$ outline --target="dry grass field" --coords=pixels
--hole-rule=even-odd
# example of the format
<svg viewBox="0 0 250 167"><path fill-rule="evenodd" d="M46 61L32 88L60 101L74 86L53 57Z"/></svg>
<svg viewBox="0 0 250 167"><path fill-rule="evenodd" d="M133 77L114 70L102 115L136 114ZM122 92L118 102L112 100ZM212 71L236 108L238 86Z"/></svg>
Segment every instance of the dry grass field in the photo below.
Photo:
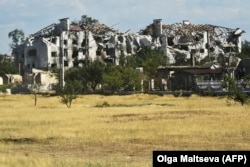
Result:
<svg viewBox="0 0 250 167"><path fill-rule="evenodd" d="M90 95L82 96L72 103L72 108L67 108L66 105L60 103L59 97L54 96L52 97L38 96L37 106L34 106L34 99L32 95L12 95L0 96L0 166L27 167L66 167L77 166L97 167L101 166L110 167L139 167L152 166L152 150L250 150L250 106L237 104L227 105L226 98L220 97L202 97L194 95L190 97L175 97L171 95L162 96L141 94L121 96L112 96Z"/></svg>

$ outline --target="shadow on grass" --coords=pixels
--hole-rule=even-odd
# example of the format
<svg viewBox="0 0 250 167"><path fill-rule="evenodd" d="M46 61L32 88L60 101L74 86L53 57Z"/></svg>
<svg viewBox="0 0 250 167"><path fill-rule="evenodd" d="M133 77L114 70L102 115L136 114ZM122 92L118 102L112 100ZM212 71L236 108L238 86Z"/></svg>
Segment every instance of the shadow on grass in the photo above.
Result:
<svg viewBox="0 0 250 167"><path fill-rule="evenodd" d="M102 104L98 104L94 106L99 108L108 107L139 107L153 105L153 103L147 102L139 104L110 104L106 101L105 100ZM164 104L156 104L154 105L161 106L175 106L172 104L162 103Z"/></svg>
<svg viewBox="0 0 250 167"><path fill-rule="evenodd" d="M50 137L48 138L39 140L35 138L4 138L0 139L0 143L4 143L17 144L37 144L44 143L48 143L56 138Z"/></svg>

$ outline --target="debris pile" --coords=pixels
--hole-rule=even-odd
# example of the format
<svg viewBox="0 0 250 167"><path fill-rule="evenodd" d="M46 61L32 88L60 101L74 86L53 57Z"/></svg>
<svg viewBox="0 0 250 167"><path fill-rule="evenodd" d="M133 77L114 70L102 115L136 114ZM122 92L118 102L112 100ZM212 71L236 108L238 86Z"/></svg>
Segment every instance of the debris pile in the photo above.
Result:
<svg viewBox="0 0 250 167"><path fill-rule="evenodd" d="M112 32L113 33L119 33L111 27L106 26L105 24L100 24L94 23L92 24L84 25L82 26L83 30L87 30L92 32L92 34L97 35L104 35L104 34Z"/></svg>

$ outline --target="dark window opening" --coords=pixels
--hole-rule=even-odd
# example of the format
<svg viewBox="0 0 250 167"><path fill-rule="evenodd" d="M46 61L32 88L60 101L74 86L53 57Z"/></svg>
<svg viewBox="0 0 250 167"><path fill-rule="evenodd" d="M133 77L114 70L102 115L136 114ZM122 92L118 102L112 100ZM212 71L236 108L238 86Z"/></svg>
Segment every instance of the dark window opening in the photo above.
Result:
<svg viewBox="0 0 250 167"><path fill-rule="evenodd" d="M37 52L36 49L32 49L28 51L28 55L31 56L36 56Z"/></svg>
<svg viewBox="0 0 250 167"><path fill-rule="evenodd" d="M56 44L57 40L57 38L52 38L52 43Z"/></svg>
<svg viewBox="0 0 250 167"><path fill-rule="evenodd" d="M68 67L68 61L64 61L64 66Z"/></svg>
<svg viewBox="0 0 250 167"><path fill-rule="evenodd" d="M73 40L72 43L72 44L77 45L78 45L78 41L77 40Z"/></svg>
<svg viewBox="0 0 250 167"><path fill-rule="evenodd" d="M68 55L68 50L66 49L64 49L64 57L67 57Z"/></svg>
<svg viewBox="0 0 250 167"><path fill-rule="evenodd" d="M188 51L189 51L189 50L188 46L182 45L181 44L181 49Z"/></svg>
<svg viewBox="0 0 250 167"><path fill-rule="evenodd" d="M79 66L79 62L78 61L74 61L73 65L74 67L78 67Z"/></svg>
<svg viewBox="0 0 250 167"><path fill-rule="evenodd" d="M100 56L102 52L100 51L102 50L97 50L96 53L96 55Z"/></svg>
<svg viewBox="0 0 250 167"><path fill-rule="evenodd" d="M86 41L85 38L81 44L82 47L86 46Z"/></svg>
<svg viewBox="0 0 250 167"><path fill-rule="evenodd" d="M51 57L57 57L57 52L51 52Z"/></svg>
<svg viewBox="0 0 250 167"><path fill-rule="evenodd" d="M175 37L168 37L167 42L168 40L168 46L173 46L174 44L174 40L173 42L174 38Z"/></svg>
<svg viewBox="0 0 250 167"><path fill-rule="evenodd" d="M72 58L74 58L78 56L78 51L73 51Z"/></svg>
<svg viewBox="0 0 250 167"><path fill-rule="evenodd" d="M23 55L22 53L21 58L24 58L24 54Z"/></svg>
<svg viewBox="0 0 250 167"><path fill-rule="evenodd" d="M233 51L233 48L231 47L225 47L224 50L226 53L229 53Z"/></svg>
<svg viewBox="0 0 250 167"><path fill-rule="evenodd" d="M87 49L83 49L82 52L84 55L87 53Z"/></svg>
<svg viewBox="0 0 250 167"><path fill-rule="evenodd" d="M64 45L68 45L68 40L64 40Z"/></svg>
<svg viewBox="0 0 250 167"><path fill-rule="evenodd" d="M56 68L57 66L57 64L51 64L51 68Z"/></svg>
<svg viewBox="0 0 250 167"><path fill-rule="evenodd" d="M124 40L122 36L118 36L118 40L122 43L123 43L123 39Z"/></svg>
<svg viewBox="0 0 250 167"><path fill-rule="evenodd" d="M205 50L204 49L200 49L200 53L205 53Z"/></svg>

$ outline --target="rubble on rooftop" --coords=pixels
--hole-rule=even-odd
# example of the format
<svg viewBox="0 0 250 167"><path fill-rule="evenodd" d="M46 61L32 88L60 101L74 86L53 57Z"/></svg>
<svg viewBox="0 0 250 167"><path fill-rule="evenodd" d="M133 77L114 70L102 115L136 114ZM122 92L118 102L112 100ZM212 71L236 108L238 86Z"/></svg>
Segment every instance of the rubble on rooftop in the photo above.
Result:
<svg viewBox="0 0 250 167"><path fill-rule="evenodd" d="M238 28L234 29L213 25L208 24L200 25L192 24L189 20L185 20L181 23L169 24L170 25L163 24L161 19L156 19L152 24L148 25L145 29L141 31L141 34L153 36L155 40L158 39L161 41L161 44L164 43L165 38L167 38L167 49L165 49L166 54L172 61L169 63L176 63L182 54L183 59L191 59L191 57L195 57L196 60L200 61L208 56L213 57L217 59L220 54L226 57L234 56L237 53L241 53L241 42L240 37L245 31Z"/></svg>
<svg viewBox="0 0 250 167"><path fill-rule="evenodd" d="M84 30L88 30L92 32L94 35L103 35L107 33L111 33L111 32L115 34L119 32L115 30L111 27L106 26L108 25L102 24L92 23L94 24L90 24L88 25L82 26Z"/></svg>

